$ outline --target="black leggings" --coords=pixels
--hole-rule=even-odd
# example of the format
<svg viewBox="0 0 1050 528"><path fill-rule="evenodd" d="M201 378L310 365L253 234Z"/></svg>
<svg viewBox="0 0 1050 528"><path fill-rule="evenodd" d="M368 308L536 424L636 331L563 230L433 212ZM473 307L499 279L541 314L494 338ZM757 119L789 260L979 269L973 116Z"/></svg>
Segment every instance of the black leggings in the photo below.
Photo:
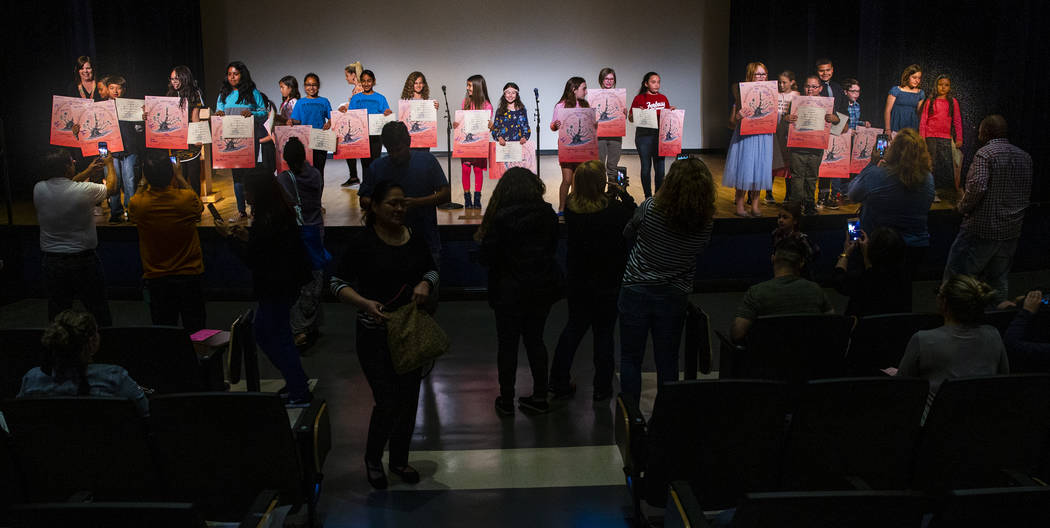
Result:
<svg viewBox="0 0 1050 528"><path fill-rule="evenodd" d="M544 399L548 388L548 353L543 340L544 326L550 310L550 306L522 308L512 310L497 308L495 312L498 346L497 362L500 393L504 399L513 400L515 393L519 337L524 343L533 380L533 394Z"/></svg>
<svg viewBox="0 0 1050 528"><path fill-rule="evenodd" d="M356 330L356 346L362 369L372 391L375 403L371 415L366 445L365 460L376 464L381 460L385 446L389 442L389 465L393 467L407 466L409 448L414 430L420 389L421 373L419 369L403 374L396 374L387 344L387 333L385 329L369 329L358 322Z"/></svg>

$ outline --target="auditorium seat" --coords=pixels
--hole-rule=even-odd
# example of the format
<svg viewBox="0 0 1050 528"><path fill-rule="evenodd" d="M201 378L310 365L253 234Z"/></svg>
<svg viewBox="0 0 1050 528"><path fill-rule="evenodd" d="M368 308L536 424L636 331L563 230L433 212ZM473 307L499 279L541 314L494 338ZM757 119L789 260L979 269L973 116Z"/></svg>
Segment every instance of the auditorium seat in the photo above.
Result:
<svg viewBox="0 0 1050 528"><path fill-rule="evenodd" d="M812 379L843 377L846 373L845 358L852 322L849 318L839 315L820 314L816 315L783 315L758 317L751 326L744 345L735 345L722 333L717 333L722 343L720 362L720 379L763 379L793 382L803 382Z"/></svg>
<svg viewBox="0 0 1050 528"><path fill-rule="evenodd" d="M1001 336L1005 334L1007 328L1016 315L1017 310L1012 308L1011 309L986 311L983 315L981 320L981 324L986 324L995 327L999 332Z"/></svg>
<svg viewBox="0 0 1050 528"><path fill-rule="evenodd" d="M882 377L815 380L800 386L793 407L782 481L784 490L905 489L910 483L913 456L929 386L926 380L918 379Z"/></svg>
<svg viewBox="0 0 1050 528"><path fill-rule="evenodd" d="M89 528L138 528L147 526L153 528L206 528L207 524L191 503L140 502L54 502L18 505L12 508L13 527L18 528L43 528L66 527Z"/></svg>
<svg viewBox="0 0 1050 528"><path fill-rule="evenodd" d="M683 362L684 380L690 380L697 379L697 372L707 374L711 372L712 366L712 350L710 338L710 327L708 314L697 304L693 302L687 304L684 338Z"/></svg>
<svg viewBox="0 0 1050 528"><path fill-rule="evenodd" d="M1025 374L1021 375L948 379L942 384L933 402L921 434L916 459L914 488L934 493L955 489L990 487L1025 484L1043 460L1050 430L1050 375Z"/></svg>
<svg viewBox="0 0 1050 528"><path fill-rule="evenodd" d="M186 331L180 327L166 326L132 326L128 327L100 327L100 348L93 361L99 363L109 363L123 366L137 383L160 394L214 390L223 391L221 355L215 356L199 357ZM218 381L214 374L218 371Z"/></svg>
<svg viewBox="0 0 1050 528"><path fill-rule="evenodd" d="M260 392L260 377L257 354L257 348L253 332L254 312L251 308L237 317L231 325L230 336L230 341L228 346L226 371L229 376L229 382L235 384L241 380L242 366L248 392Z"/></svg>
<svg viewBox="0 0 1050 528"><path fill-rule="evenodd" d="M11 432L11 447L17 471L21 476L26 500L36 502L63 501L75 493L84 491L101 500L149 499L155 496L157 476L148 446L145 425L131 401L123 398L33 398L6 400L0 406Z"/></svg>
<svg viewBox="0 0 1050 528"><path fill-rule="evenodd" d="M1041 486L953 490L943 500L929 526L933 528L985 528L995 526L1001 526L1015 528L1044 528L1050 525L1050 487Z"/></svg>
<svg viewBox="0 0 1050 528"><path fill-rule="evenodd" d="M943 325L943 315L928 313L896 313L866 316L858 319L850 338L850 342L846 356L847 372L850 376L877 376L882 374L880 370L889 367L897 367L905 352L908 342L917 331L936 328Z"/></svg>
<svg viewBox="0 0 1050 528"><path fill-rule="evenodd" d="M866 491L775 492L747 493L733 514L729 526L735 528L825 528L920 528L927 501L921 494L907 491ZM671 484L663 527L709 527L695 497L694 489L685 482L678 481Z"/></svg>
<svg viewBox="0 0 1050 528"><path fill-rule="evenodd" d="M22 379L26 372L35 367L40 366L42 357L42 346L40 341L43 334L43 328L9 328L0 330L0 342L2 346L0 353L0 399L12 398L16 396L20 390Z"/></svg>

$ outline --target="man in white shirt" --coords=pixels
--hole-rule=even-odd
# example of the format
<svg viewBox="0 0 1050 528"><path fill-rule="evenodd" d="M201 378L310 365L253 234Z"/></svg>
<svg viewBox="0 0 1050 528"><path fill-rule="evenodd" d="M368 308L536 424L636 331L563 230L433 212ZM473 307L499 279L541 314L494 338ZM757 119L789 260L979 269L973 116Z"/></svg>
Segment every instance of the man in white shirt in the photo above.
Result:
<svg viewBox="0 0 1050 528"><path fill-rule="evenodd" d="M96 253L97 237L93 209L95 204L118 192L119 188L111 157L97 158L82 172L75 174L74 161L66 149L56 149L45 157L43 167L46 178L36 183L33 193L40 231L40 243L45 284L48 294L48 312L50 321L59 313L71 307L73 299L78 299L95 318L99 326L111 326L112 319L106 298L103 269ZM105 185L87 181L107 166Z"/></svg>

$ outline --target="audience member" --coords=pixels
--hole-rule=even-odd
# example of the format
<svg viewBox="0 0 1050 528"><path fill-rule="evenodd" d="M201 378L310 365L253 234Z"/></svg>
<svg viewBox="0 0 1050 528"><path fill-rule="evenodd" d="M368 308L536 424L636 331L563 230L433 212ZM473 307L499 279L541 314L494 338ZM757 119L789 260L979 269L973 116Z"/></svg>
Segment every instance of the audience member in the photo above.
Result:
<svg viewBox="0 0 1050 528"><path fill-rule="evenodd" d="M551 365L550 386L555 398L568 397L575 393L576 386L569 377L575 352L589 327L593 332L594 361L593 399L597 402L611 397L614 372L614 330L618 312L616 305L625 266L629 245L621 233L637 207L632 198L621 186L610 182L605 193L607 169L599 160L584 162L576 169L564 216L567 229L567 297L569 310L568 319L559 339Z"/></svg>
<svg viewBox="0 0 1050 528"><path fill-rule="evenodd" d="M1016 372L1050 372L1050 328L1043 324L1037 323L1037 319L1045 320L1045 312L1042 317L1038 315L1041 309L1045 311L1050 295L1044 297L1043 290L1032 290L1023 299L1021 308L1009 326L1004 336L1004 343L1010 359L1010 363Z"/></svg>
<svg viewBox="0 0 1050 528"><path fill-rule="evenodd" d="M658 384L678 380L679 350L682 330L685 320L688 294L692 292L697 260L709 243L713 224L715 187L709 168L698 158L687 158L673 162L663 184L654 196L643 201L624 230L624 236L635 241L629 254L618 302L620 326L621 360L620 364L622 392L638 401L641 393L641 368L648 338L651 333Z"/></svg>
<svg viewBox="0 0 1050 528"><path fill-rule="evenodd" d="M940 286L937 297L939 311L944 317L945 324L937 329L919 331L911 338L898 368L897 375L923 378L930 381L930 389L927 401L927 411L944 379L1001 374L1009 374L1009 363L1002 340L995 327L979 324L986 306L995 294L989 285L967 275L955 275Z"/></svg>
<svg viewBox="0 0 1050 528"><path fill-rule="evenodd" d="M818 214L814 198L816 192L819 169L824 150L820 148L807 148L789 147L791 178L789 182L790 188L787 194L794 200L803 202L805 216ZM822 86L820 78L814 74L806 78L804 86L804 95L813 97L821 96ZM839 123L839 118L834 112L825 115L825 121L834 124ZM785 122L792 123L798 120L796 114L788 114L784 116Z"/></svg>
<svg viewBox="0 0 1050 528"><path fill-rule="evenodd" d="M844 315L859 317L878 314L911 312L912 285L908 280L905 265L905 245L899 234L891 227L880 227L869 236L862 229L858 240L847 239L833 271L833 286L840 294L850 297Z"/></svg>
<svg viewBox="0 0 1050 528"><path fill-rule="evenodd" d="M419 482L419 473L408 464L408 453L415 425L422 369L399 374L395 370L387 343L386 314L410 303L423 304L428 302L438 287L438 271L422 233L405 226L406 196L398 183L386 180L375 185L366 215L366 227L349 246L337 276L331 278L331 291L341 301L357 306L356 347L362 369L371 388L375 402L371 416L365 453L365 461L368 481L377 489L386 489L387 480L382 467L383 452L388 441L390 447L389 470L409 483Z"/></svg>
<svg viewBox="0 0 1050 528"><path fill-rule="evenodd" d="M736 311L730 333L733 341L743 342L755 320L760 316L796 314L831 314L835 310L819 285L800 276L806 249L797 238L791 237L779 242L771 258L774 275L773 279L757 284L749 288Z"/></svg>
<svg viewBox="0 0 1050 528"><path fill-rule="evenodd" d="M803 219L801 202L795 201L786 201L778 208L777 227L772 233L772 246L773 250L783 239L794 238L798 240L805 251L801 272L801 276L810 280L815 280L814 262L821 253L820 247L801 231L801 223Z"/></svg>
<svg viewBox="0 0 1050 528"><path fill-rule="evenodd" d="M295 346L290 325L290 310L298 295L301 287L312 280L308 255L299 234L294 211L286 203L283 190L272 175L254 171L247 176L245 192L252 203L254 217L250 229L240 225L219 224L215 227L230 240L233 249L252 272L253 290L258 302L253 326L256 343L281 372L287 385L278 392L287 396L289 404L304 404L313 400L308 385L308 379Z"/></svg>
<svg viewBox="0 0 1050 528"><path fill-rule="evenodd" d="M481 245L480 258L482 264L488 267L488 300L495 313L498 348L497 362L500 394L495 401L496 412L502 416L513 415L519 338L524 341L533 381L533 390L530 396L518 398L519 408L532 413L548 412L548 354L543 339L543 331L551 306L562 294L563 275L555 256L559 235L558 218L551 205L543 200L545 186L537 176L527 169L517 167L506 171L496 187L475 238Z"/></svg>
<svg viewBox="0 0 1050 528"><path fill-rule="evenodd" d="M958 234L950 249L944 275L945 280L955 274L972 275L987 281L996 291L993 301L1008 306L1008 276L1021 232L1033 179L1032 156L1011 144L1007 138L1007 123L1001 115L991 115L982 120L979 129L979 141L986 143L977 151L966 178L964 193L958 205L958 211L964 215Z"/></svg>
<svg viewBox="0 0 1050 528"><path fill-rule="evenodd" d="M45 156L42 166L43 179L34 185L33 198L39 225L44 282L48 297L48 317L51 321L61 312L70 308L74 299L79 300L101 326L111 326L112 319L106 298L104 274L101 262L96 254L97 236L93 211L95 204L119 191L115 170L108 170L105 185L93 183L87 180L102 171L103 166L112 167L112 157L97 157L83 172L75 173L75 161L66 149L55 149Z"/></svg>
<svg viewBox="0 0 1050 528"><path fill-rule="evenodd" d="M125 398L132 401L141 416L149 413L149 403L143 391L122 366L92 363L92 359L99 348L100 339L95 319L88 313L65 310L57 315L45 330L41 340L44 350L44 356L40 367L34 367L25 374L18 397L64 397L87 396Z"/></svg>
<svg viewBox="0 0 1050 528"><path fill-rule="evenodd" d="M382 181L393 181L403 188L406 198L406 213L405 224L424 237L436 264L440 267L441 242L437 226L436 206L448 202L450 197L450 187L442 169L434 156L428 152L410 150L411 138L404 123L396 120L385 125L382 132L382 141L389 155L377 159L370 165L358 193L363 211L370 207L372 189Z"/></svg>
<svg viewBox="0 0 1050 528"><path fill-rule="evenodd" d="M149 307L152 323L156 325L178 325L180 317L184 328L191 334L205 327L206 314L203 290L203 273L204 269L201 246L197 228L203 208L201 201L181 174L181 164L173 165L164 153L153 150L146 156L143 165L143 175L148 185L130 199L129 211L138 231L139 250L143 268L144 297Z"/></svg>
<svg viewBox="0 0 1050 528"><path fill-rule="evenodd" d="M311 262L312 280L301 288L297 299L291 310L291 323L295 345L301 350L305 350L316 341L319 326L323 316L321 298L325 288L324 268L332 258L324 246L324 218L322 204L324 179L320 171L306 162L306 148L299 139L292 136L284 146L283 156L290 169L277 174L277 179L285 192L287 201L299 211L300 233Z"/></svg>

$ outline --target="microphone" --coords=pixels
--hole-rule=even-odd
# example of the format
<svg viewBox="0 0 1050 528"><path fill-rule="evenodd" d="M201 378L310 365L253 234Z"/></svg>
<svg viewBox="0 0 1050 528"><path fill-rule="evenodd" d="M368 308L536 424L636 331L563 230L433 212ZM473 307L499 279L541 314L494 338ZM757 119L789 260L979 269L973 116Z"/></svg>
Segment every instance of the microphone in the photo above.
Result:
<svg viewBox="0 0 1050 528"><path fill-rule="evenodd" d="M536 98L538 99L539 95L538 92L538 88L534 88L534 93Z"/></svg>
<svg viewBox="0 0 1050 528"><path fill-rule="evenodd" d="M446 85L442 85L441 88L443 93L447 93L446 90Z"/></svg>

